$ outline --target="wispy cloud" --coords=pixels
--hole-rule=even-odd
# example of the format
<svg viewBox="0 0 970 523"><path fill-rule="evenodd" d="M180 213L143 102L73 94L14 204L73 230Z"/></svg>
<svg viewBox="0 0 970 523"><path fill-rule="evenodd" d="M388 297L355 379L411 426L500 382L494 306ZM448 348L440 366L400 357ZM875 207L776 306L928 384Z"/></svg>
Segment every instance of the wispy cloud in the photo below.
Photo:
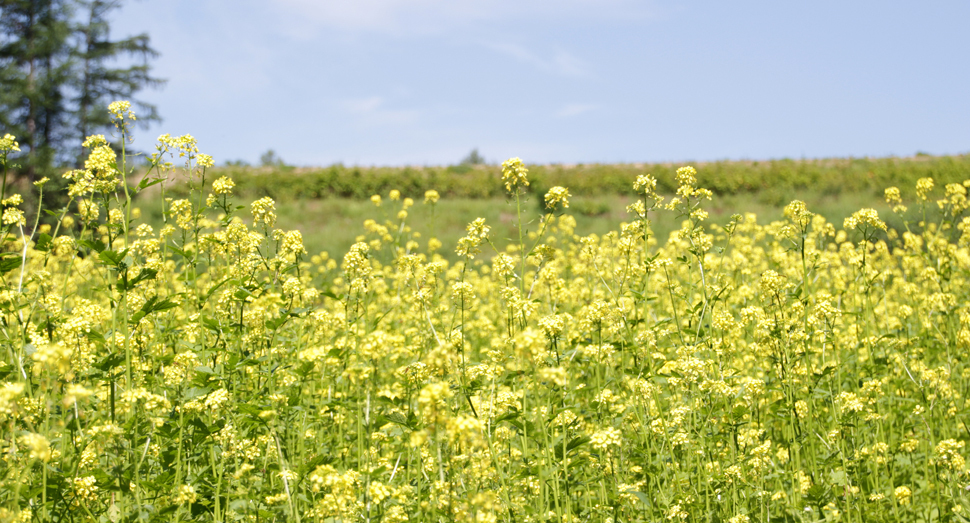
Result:
<svg viewBox="0 0 970 523"><path fill-rule="evenodd" d="M555 113L556 116L562 118L568 118L577 116L596 110L600 106L597 104L570 103L565 105Z"/></svg>
<svg viewBox="0 0 970 523"><path fill-rule="evenodd" d="M412 122L416 120L420 114L419 110L387 108L386 99L380 95L367 97L346 99L340 102L340 107L354 118L357 123L370 126L398 125Z"/></svg>
<svg viewBox="0 0 970 523"><path fill-rule="evenodd" d="M652 3L640 0L388 0L321 1L317 0L279 0L276 5L285 12L297 16L299 25L313 24L343 31L370 31L400 33L416 33L439 32L447 28L470 23L515 19L531 19L544 20L571 18L628 20L638 18L652 18L656 11Z"/></svg>
<svg viewBox="0 0 970 523"><path fill-rule="evenodd" d="M580 59L564 51L558 51L550 57L543 57L519 45L508 43L484 43L486 47L495 51L509 56L522 63L529 64L542 71L565 76L584 76L588 73L585 63Z"/></svg>
<svg viewBox="0 0 970 523"><path fill-rule="evenodd" d="M357 114L368 114L377 111L384 102L383 97L377 96L370 97L344 100L342 103L343 108L349 112Z"/></svg>

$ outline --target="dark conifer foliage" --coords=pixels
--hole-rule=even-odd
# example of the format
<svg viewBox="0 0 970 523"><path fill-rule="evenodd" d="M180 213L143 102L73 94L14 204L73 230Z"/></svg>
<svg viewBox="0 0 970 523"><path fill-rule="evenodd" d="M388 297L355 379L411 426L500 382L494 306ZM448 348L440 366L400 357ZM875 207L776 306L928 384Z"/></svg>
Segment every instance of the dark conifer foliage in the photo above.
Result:
<svg viewBox="0 0 970 523"><path fill-rule="evenodd" d="M165 82L150 75L149 59L157 57L158 53L150 46L150 37L145 33L114 41L110 40L110 28L107 15L121 6L120 0L83 0L78 2L80 10L76 35L79 40L74 50L76 58L76 73L73 77L76 96L74 100L76 135L82 139L98 130L106 129L111 124L106 107L110 102L123 99L129 100L144 87L158 87ZM144 124L159 120L157 108L153 105L132 100L138 107L139 121ZM119 67L116 63L120 57L129 57L136 61ZM80 148L78 143L77 152L80 159Z"/></svg>
<svg viewBox="0 0 970 523"><path fill-rule="evenodd" d="M120 0L0 0L0 131L18 136L23 154L17 159L18 171L32 180L49 173L52 168L78 164L80 156L80 145L86 135L109 132L106 105L117 99L131 99L140 89L161 85L161 81L151 76L149 60L157 56L146 34L111 40L108 15L122 4ZM157 110L149 104L138 104L144 123L158 119Z"/></svg>

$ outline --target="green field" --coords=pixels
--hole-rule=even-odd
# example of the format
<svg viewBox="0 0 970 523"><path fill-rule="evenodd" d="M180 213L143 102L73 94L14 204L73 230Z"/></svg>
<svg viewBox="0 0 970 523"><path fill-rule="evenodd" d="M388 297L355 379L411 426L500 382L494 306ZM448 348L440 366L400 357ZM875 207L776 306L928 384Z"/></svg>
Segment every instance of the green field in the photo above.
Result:
<svg viewBox="0 0 970 523"><path fill-rule="evenodd" d="M383 224L390 219L398 229L397 210L387 211L389 191L396 190L415 201L406 224L422 235L435 234L444 244L443 254L448 257L467 224L479 217L486 218L502 239L514 233L510 217L516 210L503 191L500 168L492 165L436 167L352 167L337 165L324 168L276 168L220 167L208 170L208 182L225 175L236 181L236 191L244 204L268 195L277 201L281 226L301 230L310 252L344 253L363 231L363 221L371 218ZM711 189L718 197L709 208L712 223L725 224L735 212L753 212L764 225L781 217L781 208L793 199L800 199L837 223L862 206L874 206L886 215L892 228L902 228L902 222L893 218L882 200L882 190L897 185L905 196L912 197L917 178L933 177L940 185L970 179L970 155L933 157L744 161L707 162L698 164L698 184ZM531 165L529 186L524 189L524 209L533 229L542 211L542 197L552 185L565 186L573 196L570 213L576 219L578 234L603 234L629 218L626 208L633 200L632 179L648 173L658 178L658 191L669 196L676 190L675 164ZM654 236L664 239L681 226L678 217L662 214L652 217ZM158 193L150 191L136 203L145 210L151 224L162 222ZM439 203L433 232L430 209L422 204L425 190L436 189L445 198ZM190 189L177 179L168 192L178 198ZM382 195L385 207L375 210L368 199L375 194Z"/></svg>
<svg viewBox="0 0 970 523"><path fill-rule="evenodd" d="M364 220L372 219L384 224L390 221L394 230L401 228L396 215L400 202L390 202L385 192L382 206L378 208L368 200L341 198L314 199L294 198L277 201L280 228L301 230L308 251L312 253L328 252L332 256L342 255L364 232ZM409 212L404 224L425 238L434 236L443 242L442 255L453 260L455 243L464 233L466 226L477 218L484 218L492 225L495 237L503 240L515 237L515 204L505 198L463 199L443 199L437 204L433 222L431 207L423 204L423 196L415 195L416 204ZM634 199L627 195L601 195L572 198L569 214L577 220L576 234L603 234L615 229L618 223L632 220L626 208ZM791 200L798 196L821 214L838 223L862 206L873 205L888 217L890 225L901 226L901 221L892 219L889 206L866 193L847 193L832 195L792 191ZM736 212L755 213L760 223L766 224L782 218L781 206L775 203L776 195L747 194L721 196L710 206L711 222L725 225ZM661 214L651 219L654 236L664 239L680 227L682 220L670 214ZM155 196L136 200L136 205L144 211L146 221L157 226L163 222L160 202ZM530 231L537 231L540 212L537 198L531 195L524 205L524 215ZM249 205L253 199L241 199L240 204Z"/></svg>

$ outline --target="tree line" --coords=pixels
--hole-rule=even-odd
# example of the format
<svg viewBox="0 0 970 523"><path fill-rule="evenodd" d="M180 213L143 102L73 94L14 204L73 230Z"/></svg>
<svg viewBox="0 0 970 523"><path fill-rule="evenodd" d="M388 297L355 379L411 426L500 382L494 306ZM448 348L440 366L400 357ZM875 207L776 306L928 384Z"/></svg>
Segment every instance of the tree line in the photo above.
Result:
<svg viewBox="0 0 970 523"><path fill-rule="evenodd" d="M123 5L121 0L0 0L0 133L14 134L20 143L19 173L32 180L48 173L55 167L81 165L82 143L86 136L106 132L111 123L106 108L110 102L120 99L130 99L138 108L140 123L145 124L159 119L156 107L133 98L143 88L160 86L164 81L151 75L150 61L159 54L151 47L149 36L145 33L113 40L108 16Z"/></svg>

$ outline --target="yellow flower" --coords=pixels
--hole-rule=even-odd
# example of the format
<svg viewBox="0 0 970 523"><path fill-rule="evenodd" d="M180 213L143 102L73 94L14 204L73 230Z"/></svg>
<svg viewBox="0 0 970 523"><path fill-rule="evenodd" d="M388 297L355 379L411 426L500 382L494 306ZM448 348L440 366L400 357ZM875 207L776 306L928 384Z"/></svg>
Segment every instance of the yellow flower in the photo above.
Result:
<svg viewBox="0 0 970 523"><path fill-rule="evenodd" d="M620 447L622 443L622 433L617 429L612 427L608 427L595 433L590 436L590 441L593 447L599 450L606 450L612 447Z"/></svg>
<svg viewBox="0 0 970 523"><path fill-rule="evenodd" d="M784 211L784 215L795 224L800 227L803 228L807 227L811 222L814 213L808 211L805 202L798 200L794 200L785 207Z"/></svg>
<svg viewBox="0 0 970 523"><path fill-rule="evenodd" d="M963 441L959 441L952 439L947 439L939 442L935 448L935 453L940 463L949 468L955 470L961 470L964 468L965 460L959 452L959 449L963 448L965 444Z"/></svg>
<svg viewBox="0 0 970 523"><path fill-rule="evenodd" d="M11 208L3 209L2 220L3 225L17 225L22 226L26 224L26 220L21 210L16 208Z"/></svg>
<svg viewBox="0 0 970 523"><path fill-rule="evenodd" d="M99 134L97 135L92 135L87 137L81 145L85 148L91 149L102 146L107 145L107 141L104 135Z"/></svg>
<svg viewBox="0 0 970 523"><path fill-rule="evenodd" d="M918 179L916 186L917 195L921 200L926 201L928 193L932 190L934 186L934 182L933 178L927 177Z"/></svg>
<svg viewBox="0 0 970 523"><path fill-rule="evenodd" d="M894 489L894 495L897 501L901 505L908 505L911 499L912 493L911 489L906 486L899 486Z"/></svg>
<svg viewBox="0 0 970 523"><path fill-rule="evenodd" d="M469 282L455 282L452 287L452 298L455 302L463 305L475 298L474 292L474 288Z"/></svg>
<svg viewBox="0 0 970 523"><path fill-rule="evenodd" d="M222 176L213 182L213 192L218 195L223 195L228 196L232 194L232 190L234 187L234 182L230 177Z"/></svg>
<svg viewBox="0 0 970 523"><path fill-rule="evenodd" d="M251 203L251 211L253 216L254 224L264 223L268 227L274 227L276 219L275 208L275 201L269 197L264 197Z"/></svg>
<svg viewBox="0 0 970 523"><path fill-rule="evenodd" d="M131 103L128 101L115 101L108 105L108 110L112 115L114 120L122 121L126 119L133 121L137 119L134 113L131 109Z"/></svg>
<svg viewBox="0 0 970 523"><path fill-rule="evenodd" d="M105 143L94 148L85 162L85 169L98 173L113 173L115 170L115 164L117 156L113 149Z"/></svg>
<svg viewBox="0 0 970 523"><path fill-rule="evenodd" d="M893 205L902 203L900 191L897 187L890 187L885 190L885 199L888 204Z"/></svg>
<svg viewBox="0 0 970 523"><path fill-rule="evenodd" d="M177 505L182 505L191 504L195 502L197 498L196 492L193 486L187 484L179 486L174 502Z"/></svg>
<svg viewBox="0 0 970 523"><path fill-rule="evenodd" d="M0 153L16 152L20 151L18 142L16 140L15 136L10 134L5 134L0 140Z"/></svg>
<svg viewBox="0 0 970 523"><path fill-rule="evenodd" d="M696 184L697 180L696 176L697 172L695 168L691 166L686 166L677 169L676 174L676 180L680 186L692 186Z"/></svg>
<svg viewBox="0 0 970 523"><path fill-rule="evenodd" d="M29 458L33 459L37 459L46 463L51 460L52 454L49 441L42 434L30 433L19 438L19 442L30 450Z"/></svg>
<svg viewBox="0 0 970 523"><path fill-rule="evenodd" d="M190 230L193 226L193 211L191 202L186 199L181 199L172 202L170 206L170 212L175 217L177 225L184 230Z"/></svg>
<svg viewBox="0 0 970 523"><path fill-rule="evenodd" d="M657 183L656 179L650 174L638 175L634 183L634 191L639 194L643 194L647 196L654 196L655 194Z"/></svg>
<svg viewBox="0 0 970 523"><path fill-rule="evenodd" d="M864 208L854 213L849 217L845 218L843 228L847 230L852 229L857 229L865 233L876 229L887 230L886 224L880 219L876 210L871 208Z"/></svg>
<svg viewBox="0 0 970 523"><path fill-rule="evenodd" d="M559 186L557 186L550 189L545 196L545 200L546 208L553 209L560 203L564 208L569 208L569 203L568 198L571 196L566 188Z"/></svg>
<svg viewBox="0 0 970 523"><path fill-rule="evenodd" d="M72 479L76 498L76 502L88 502L96 500L97 496L98 488L96 484L96 478L93 476L87 476L82 478L80 477Z"/></svg>
<svg viewBox="0 0 970 523"><path fill-rule="evenodd" d="M528 171L521 159L517 157L513 157L502 163L502 177L507 191L511 193L521 187L528 186L529 182L527 178Z"/></svg>

